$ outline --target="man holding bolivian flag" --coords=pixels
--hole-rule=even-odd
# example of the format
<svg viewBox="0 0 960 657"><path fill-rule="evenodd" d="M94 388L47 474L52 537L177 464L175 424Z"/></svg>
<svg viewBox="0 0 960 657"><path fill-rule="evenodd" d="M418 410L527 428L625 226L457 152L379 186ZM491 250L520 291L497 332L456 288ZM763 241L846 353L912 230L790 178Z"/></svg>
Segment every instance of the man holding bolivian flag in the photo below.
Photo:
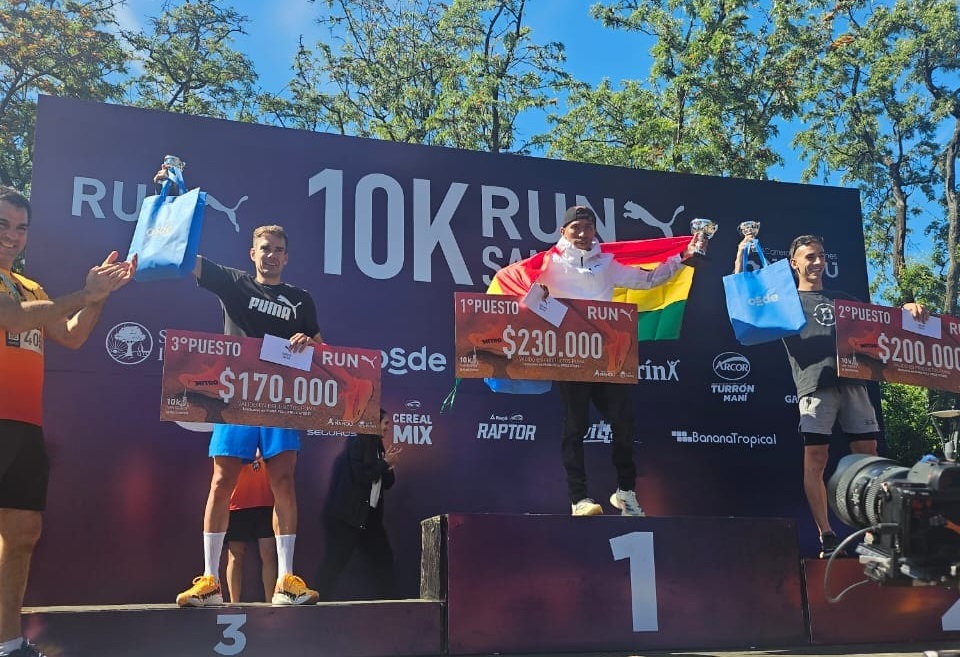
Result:
<svg viewBox="0 0 960 657"><path fill-rule="evenodd" d="M544 286L552 297L636 303L639 314L638 339L643 340L672 339L678 338L683 311L693 278L693 268L681 266L693 251L694 242L690 237L669 238L600 244L596 237L596 215L589 207L578 205L569 208L564 215L559 242L549 250L503 268L496 275L487 291L491 294L525 295L534 283ZM613 460L617 474L618 488L609 500L623 515L644 516L635 494L636 467L632 456L635 426L630 387L614 383L557 381L564 410L562 452L573 516L602 515L602 507L588 496L583 447L584 437L589 427L589 405L591 401L612 428Z"/></svg>

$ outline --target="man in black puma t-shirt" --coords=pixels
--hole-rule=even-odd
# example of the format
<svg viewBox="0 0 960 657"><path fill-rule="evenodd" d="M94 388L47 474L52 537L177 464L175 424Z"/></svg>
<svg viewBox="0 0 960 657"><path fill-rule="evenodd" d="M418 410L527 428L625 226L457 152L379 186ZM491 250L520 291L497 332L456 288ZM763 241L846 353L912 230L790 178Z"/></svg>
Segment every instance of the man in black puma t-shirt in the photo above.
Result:
<svg viewBox="0 0 960 657"><path fill-rule="evenodd" d="M203 606L223 603L219 578L219 563L229 519L229 500L243 464L254 461L258 448L262 455L275 500L275 520L278 561L278 578L272 602L276 604L311 604L317 600L317 592L310 589L292 571L297 522L297 507L294 485L294 470L300 445L299 432L291 429L226 425L215 425L209 449L214 468L204 516L204 574L194 579L193 585L176 597L179 606ZM223 266L198 255L193 272L200 286L214 293L219 299L224 314L224 330L227 335L261 338L267 334L289 339L292 348L297 350L322 341L317 321L315 304L309 292L280 281L288 259L286 231L278 225L260 226L254 231L250 257L255 266L255 274Z"/></svg>

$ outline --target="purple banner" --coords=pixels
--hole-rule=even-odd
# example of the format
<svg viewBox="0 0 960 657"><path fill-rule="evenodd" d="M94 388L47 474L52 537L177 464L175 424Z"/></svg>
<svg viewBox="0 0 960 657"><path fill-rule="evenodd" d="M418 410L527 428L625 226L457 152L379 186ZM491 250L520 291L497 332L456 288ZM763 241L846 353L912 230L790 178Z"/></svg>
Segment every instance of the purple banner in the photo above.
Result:
<svg viewBox="0 0 960 657"><path fill-rule="evenodd" d="M691 217L708 216L721 226L710 245L712 259L698 269L686 307L681 340L640 343L636 446L638 498L652 515L796 516L805 555L818 548L801 487L795 392L782 346L773 344L743 349L726 322L721 281L739 241L735 226L746 217L764 221L764 245L784 248L797 231L828 235L828 284L867 298L866 277L858 197L854 190L643 171L351 138L43 96L39 105L32 191L34 210L25 270L54 296L79 288L87 268L130 243L139 204L153 190L151 179L163 155L172 151L190 163L188 182L209 194L200 253L218 262L250 271L251 231L260 224L281 223L291 236L285 281L308 290L317 301L321 333L329 343L382 351L382 405L394 418L394 443L404 445L395 486L386 493L386 525L394 545L403 595L415 596L419 585L420 519L451 512L570 513L560 456L561 414L557 393L533 397L491 394L481 381L463 381L452 410L440 414L441 402L454 385L454 324L449 308L455 292L483 292L497 268L554 244L565 207L585 203L597 210L599 238L608 241L686 234ZM201 519L212 467L206 455L209 426L161 423L156 414L166 328L218 333L223 325L217 298L185 279L130 285L109 300L96 330L84 348L73 352L51 346L47 355L46 428L53 468L48 512L28 594L28 604L171 602L201 569ZM295 570L311 582L323 552L322 510L328 498L334 461L345 445L339 431L306 431L296 475L300 510ZM584 446L592 496L603 502L617 485L610 464L610 427L595 417ZM346 599L364 595L362 567L340 589ZM120 332L140 338L120 352L108 348ZM61 546L70 544L74 556L64 564ZM786 254L771 247L767 256L777 260Z"/></svg>

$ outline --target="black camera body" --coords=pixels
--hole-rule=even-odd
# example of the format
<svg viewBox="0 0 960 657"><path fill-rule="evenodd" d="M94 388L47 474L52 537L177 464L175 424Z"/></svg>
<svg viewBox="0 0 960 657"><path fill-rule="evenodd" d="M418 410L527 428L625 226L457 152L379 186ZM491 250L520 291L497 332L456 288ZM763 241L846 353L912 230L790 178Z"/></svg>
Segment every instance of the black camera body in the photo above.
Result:
<svg viewBox="0 0 960 657"><path fill-rule="evenodd" d="M955 584L960 581L960 467L957 463L926 458L908 469L887 458L852 453L842 458L827 485L829 505L844 523L864 530L865 539L856 549L867 576L881 584L894 585Z"/></svg>

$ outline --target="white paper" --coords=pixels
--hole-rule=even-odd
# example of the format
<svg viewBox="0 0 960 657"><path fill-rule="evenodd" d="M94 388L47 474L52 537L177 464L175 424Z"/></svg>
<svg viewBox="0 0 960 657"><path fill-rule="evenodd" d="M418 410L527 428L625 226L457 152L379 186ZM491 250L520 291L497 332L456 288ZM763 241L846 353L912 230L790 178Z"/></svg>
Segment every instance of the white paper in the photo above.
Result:
<svg viewBox="0 0 960 657"><path fill-rule="evenodd" d="M941 338L942 325L940 317L930 316L926 322L921 323L914 319L909 310L902 309L902 328L907 331L937 339Z"/></svg>
<svg viewBox="0 0 960 657"><path fill-rule="evenodd" d="M306 371L310 371L312 364L312 359L314 351L314 346L308 346L300 352L296 353L291 350L289 340L270 335L263 335L260 359L266 361Z"/></svg>
<svg viewBox="0 0 960 657"><path fill-rule="evenodd" d="M559 327L568 309L566 305L563 304L554 298L546 295L548 294L541 285L534 284L522 301L522 302L530 311L539 316L554 326Z"/></svg>

